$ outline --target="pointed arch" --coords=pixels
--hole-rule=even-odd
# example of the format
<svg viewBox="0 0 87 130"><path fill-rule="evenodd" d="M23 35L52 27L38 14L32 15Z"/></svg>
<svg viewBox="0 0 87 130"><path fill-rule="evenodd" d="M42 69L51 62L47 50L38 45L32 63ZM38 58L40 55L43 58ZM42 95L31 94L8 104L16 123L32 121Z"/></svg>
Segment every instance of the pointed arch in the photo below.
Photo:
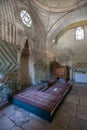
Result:
<svg viewBox="0 0 87 130"><path fill-rule="evenodd" d="M60 19L55 22L55 23L50 29L47 35L47 46L48 48L50 44L51 45L53 40L58 34L61 30L64 30L62 29L69 25L75 23L73 22L77 22L83 20L87 20L86 14L87 12L87 7L85 7L80 9L79 9L72 12L70 12L66 14Z"/></svg>
<svg viewBox="0 0 87 130"><path fill-rule="evenodd" d="M21 82L21 86L23 86L23 87L27 85L29 85L29 75L28 70L29 56L29 50L28 39L26 39L25 45L21 53L20 64L20 72Z"/></svg>

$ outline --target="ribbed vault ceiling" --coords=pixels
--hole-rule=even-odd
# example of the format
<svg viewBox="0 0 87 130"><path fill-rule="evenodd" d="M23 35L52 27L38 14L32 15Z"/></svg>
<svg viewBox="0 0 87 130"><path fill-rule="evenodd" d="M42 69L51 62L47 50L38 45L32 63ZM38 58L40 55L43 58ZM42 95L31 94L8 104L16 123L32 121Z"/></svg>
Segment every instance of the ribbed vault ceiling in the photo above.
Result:
<svg viewBox="0 0 87 130"><path fill-rule="evenodd" d="M87 0L31 0L36 3L34 4L41 8L47 11L56 12L63 12L71 10L81 6L87 3Z"/></svg>

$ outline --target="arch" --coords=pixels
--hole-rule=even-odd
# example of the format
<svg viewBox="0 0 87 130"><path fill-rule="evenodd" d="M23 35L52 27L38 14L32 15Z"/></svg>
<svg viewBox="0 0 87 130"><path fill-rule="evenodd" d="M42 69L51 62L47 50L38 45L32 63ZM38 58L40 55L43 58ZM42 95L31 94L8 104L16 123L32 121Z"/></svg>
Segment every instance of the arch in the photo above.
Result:
<svg viewBox="0 0 87 130"><path fill-rule="evenodd" d="M87 20L87 14L86 16L87 12L87 7L84 8L80 9L79 9L72 12L67 13L66 15L65 13L65 16L55 22L56 23L52 26L47 35L47 44L46 42L47 46L47 47L52 44L52 40L57 36L55 35L59 35L58 34L62 29L63 31L63 28L67 27L65 26L70 26L68 25L75 23L73 22L77 22L83 20Z"/></svg>
<svg viewBox="0 0 87 130"><path fill-rule="evenodd" d="M33 0L31 1L36 4L33 5L36 6L38 9L38 7L46 11L47 11L51 12L49 11L53 12L60 13L68 11L73 10L80 7L81 6L87 3L87 1L86 0L75 2L77 3L74 3L71 5L70 6L57 8L58 7L51 7L45 4L42 4L44 3L37 0Z"/></svg>
<svg viewBox="0 0 87 130"><path fill-rule="evenodd" d="M28 39L27 39L24 47L21 53L20 64L20 70L21 82L21 86L23 86L23 87L27 85L29 85L29 78L28 69L29 55L29 50Z"/></svg>
<svg viewBox="0 0 87 130"><path fill-rule="evenodd" d="M34 83L34 77L35 79L34 75L35 77L34 72L34 61L32 59L32 52L33 54L32 49L30 45L30 40L28 39L27 38L23 49L22 50L20 60L20 72L21 86L26 87L24 86L30 85Z"/></svg>

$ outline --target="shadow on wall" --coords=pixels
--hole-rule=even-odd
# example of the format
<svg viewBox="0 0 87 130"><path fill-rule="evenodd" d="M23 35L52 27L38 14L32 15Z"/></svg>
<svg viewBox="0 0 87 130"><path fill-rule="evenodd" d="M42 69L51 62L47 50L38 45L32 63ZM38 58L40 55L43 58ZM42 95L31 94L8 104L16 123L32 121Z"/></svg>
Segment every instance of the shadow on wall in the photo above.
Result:
<svg viewBox="0 0 87 130"><path fill-rule="evenodd" d="M31 59L31 54L30 50L31 50L29 45L31 44L29 42L28 44L28 39L27 39L24 47L21 54L20 65L20 72L21 86L24 87L31 85L33 82L34 84L34 64L32 60Z"/></svg>
<svg viewBox="0 0 87 130"><path fill-rule="evenodd" d="M59 62L60 63L64 65L72 66L73 61L74 63L75 55L72 49L68 48L64 48L63 50L62 48L62 52L61 50L57 58L57 59Z"/></svg>

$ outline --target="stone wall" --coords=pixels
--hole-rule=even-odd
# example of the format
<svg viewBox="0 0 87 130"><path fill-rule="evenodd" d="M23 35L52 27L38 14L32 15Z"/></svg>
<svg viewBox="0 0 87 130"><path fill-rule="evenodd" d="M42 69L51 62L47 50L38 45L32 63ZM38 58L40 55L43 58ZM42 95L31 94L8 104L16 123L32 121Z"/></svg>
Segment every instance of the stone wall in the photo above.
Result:
<svg viewBox="0 0 87 130"><path fill-rule="evenodd" d="M18 83L17 78L18 74L17 73L17 46L13 44L11 44L7 42L0 40L0 103L6 101L4 100L8 100L7 99L8 94L18 90L20 86L16 84Z"/></svg>
<svg viewBox="0 0 87 130"><path fill-rule="evenodd" d="M0 3L0 39L9 43L11 44L9 45L17 45L18 48L17 53L17 64L19 73L18 76L18 80L19 80L21 85L25 85L21 82L22 80L20 74L21 59L22 51L25 45L27 39L28 39L29 49L29 56L28 69L30 77L31 78L33 74L33 79L31 80L29 79L30 81L28 85L38 82L45 77L46 73L46 64L45 60L46 56L45 57L46 46L45 35L43 27L39 19L38 18L37 13L36 15L29 1L22 1L20 0L15 2L14 0L10 0L6 1L7 0L1 0ZM20 15L21 10L26 10L30 15L32 19L32 25L30 28L24 25L22 22ZM24 71L26 72L26 67L24 67ZM21 61L24 62L25 62L25 60ZM32 67L32 63L33 65L33 70ZM25 77L26 76L22 77L25 78Z"/></svg>

